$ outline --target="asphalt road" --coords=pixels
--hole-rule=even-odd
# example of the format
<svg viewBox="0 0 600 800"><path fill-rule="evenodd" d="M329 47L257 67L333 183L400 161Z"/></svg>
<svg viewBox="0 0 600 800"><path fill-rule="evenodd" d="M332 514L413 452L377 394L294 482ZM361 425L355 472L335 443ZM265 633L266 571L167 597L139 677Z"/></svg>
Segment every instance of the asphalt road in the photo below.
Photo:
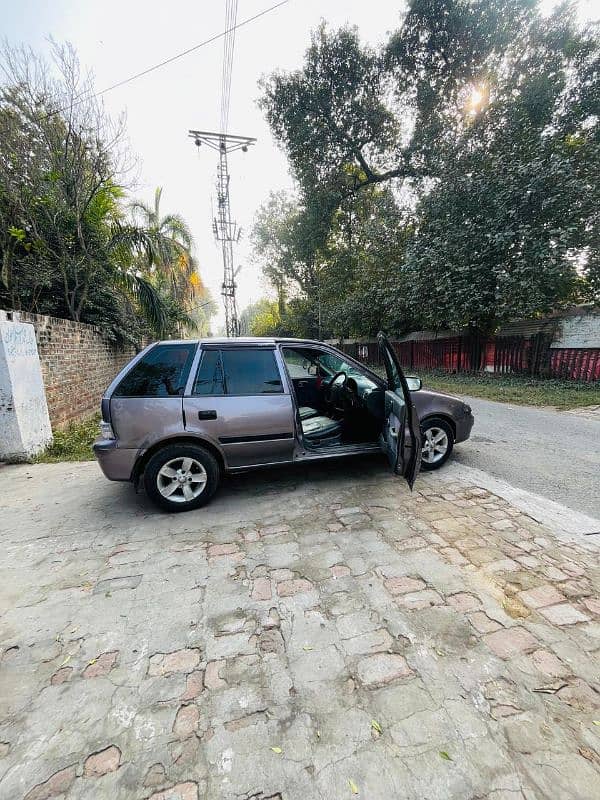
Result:
<svg viewBox="0 0 600 800"><path fill-rule="evenodd" d="M455 461L484 471L518 488L530 491L578 511L600 518L600 419L592 419L568 413L489 401L477 398L464 397L474 410L475 424L469 441L456 446L454 457Z"/></svg>

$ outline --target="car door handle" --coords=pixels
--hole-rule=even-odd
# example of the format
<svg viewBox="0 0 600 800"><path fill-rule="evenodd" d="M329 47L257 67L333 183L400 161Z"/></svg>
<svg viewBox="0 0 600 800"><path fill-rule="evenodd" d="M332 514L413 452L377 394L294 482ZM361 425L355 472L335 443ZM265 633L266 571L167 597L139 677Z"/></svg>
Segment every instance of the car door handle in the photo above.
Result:
<svg viewBox="0 0 600 800"><path fill-rule="evenodd" d="M202 410L198 412L198 420L212 420L217 419L217 414L216 410Z"/></svg>

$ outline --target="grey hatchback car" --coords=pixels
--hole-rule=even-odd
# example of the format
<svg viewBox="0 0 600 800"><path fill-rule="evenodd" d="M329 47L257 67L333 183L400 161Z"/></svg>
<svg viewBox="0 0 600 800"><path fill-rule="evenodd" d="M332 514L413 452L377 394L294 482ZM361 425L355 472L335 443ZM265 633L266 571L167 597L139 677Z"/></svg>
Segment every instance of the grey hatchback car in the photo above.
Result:
<svg viewBox="0 0 600 800"><path fill-rule="evenodd" d="M144 349L117 375L102 399L101 433L93 448L106 478L137 483L142 479L147 495L160 507L169 511L187 511L206 504L217 490L222 474L283 463L304 462L381 451L387 454L393 473L404 476L411 488L421 467L432 469L448 458L454 443L469 437L473 421L470 408L455 398L421 390L419 379L405 377L392 347L384 334L378 336L386 374L386 380L334 347L317 341L276 338L247 338L157 342Z"/></svg>

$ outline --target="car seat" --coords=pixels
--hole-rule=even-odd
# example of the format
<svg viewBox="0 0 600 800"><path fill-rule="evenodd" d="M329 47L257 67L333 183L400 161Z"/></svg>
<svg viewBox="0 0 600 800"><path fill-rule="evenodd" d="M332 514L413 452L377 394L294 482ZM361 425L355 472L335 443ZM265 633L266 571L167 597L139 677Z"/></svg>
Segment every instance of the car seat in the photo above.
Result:
<svg viewBox="0 0 600 800"><path fill-rule="evenodd" d="M312 446L335 445L341 443L342 431L342 423L325 416L317 415L303 421L302 428L304 439Z"/></svg>
<svg viewBox="0 0 600 800"><path fill-rule="evenodd" d="M316 409L307 406L303 406L298 409L301 421L307 420L308 419L319 415L319 413Z"/></svg>

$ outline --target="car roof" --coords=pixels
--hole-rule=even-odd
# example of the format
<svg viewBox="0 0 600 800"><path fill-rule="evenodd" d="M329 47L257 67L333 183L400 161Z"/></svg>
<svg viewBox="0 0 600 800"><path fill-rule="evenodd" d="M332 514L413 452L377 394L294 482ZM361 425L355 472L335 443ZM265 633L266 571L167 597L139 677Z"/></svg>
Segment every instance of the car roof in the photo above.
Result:
<svg viewBox="0 0 600 800"><path fill-rule="evenodd" d="M184 344L188 343L213 344L235 344L243 346L252 345L274 345L278 343L298 344L307 345L322 345L326 343L315 340L283 337L209 337L211 338L193 339L180 339L164 340L157 343L162 344Z"/></svg>

